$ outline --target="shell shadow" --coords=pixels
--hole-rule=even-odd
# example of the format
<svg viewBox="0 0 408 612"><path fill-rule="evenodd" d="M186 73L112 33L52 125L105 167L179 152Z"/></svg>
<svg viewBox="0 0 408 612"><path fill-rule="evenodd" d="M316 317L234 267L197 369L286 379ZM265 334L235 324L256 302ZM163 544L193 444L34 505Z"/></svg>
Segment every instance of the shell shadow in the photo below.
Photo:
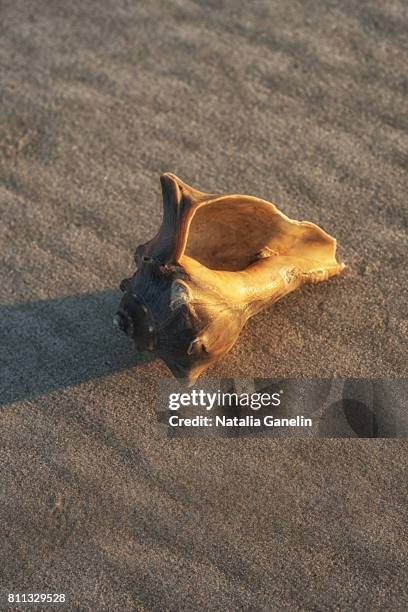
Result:
<svg viewBox="0 0 408 612"><path fill-rule="evenodd" d="M112 318L116 310L120 297L119 291L105 290L99 292L0 307L0 405L35 397L57 389L79 384L91 379L127 369L148 362L147 358L137 353L132 342L113 329Z"/></svg>

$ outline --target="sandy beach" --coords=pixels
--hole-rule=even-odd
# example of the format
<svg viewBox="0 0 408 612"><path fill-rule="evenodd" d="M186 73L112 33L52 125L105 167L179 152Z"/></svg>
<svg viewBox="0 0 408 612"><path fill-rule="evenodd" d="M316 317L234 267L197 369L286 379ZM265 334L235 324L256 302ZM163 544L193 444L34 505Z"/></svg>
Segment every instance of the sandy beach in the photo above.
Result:
<svg viewBox="0 0 408 612"><path fill-rule="evenodd" d="M273 202L291 218L315 222L337 238L339 258L348 265L344 273L326 283L302 288L251 320L230 354L207 373L213 377L329 377L407 378L408 317L407 228L408 159L407 60L408 7L404 0L335 0L238 2L189 0L134 2L126 0L32 2L1 0L0 9L0 592L66 592L68 610L131 610L406 610L407 510L406 492L408 448L404 441L380 439L165 439L158 430L154 408L157 380L170 375L163 363L138 356L129 340L113 330L112 318L120 298L119 281L133 272L133 249L154 236L161 221L160 174L168 170L202 191L251 194Z"/></svg>

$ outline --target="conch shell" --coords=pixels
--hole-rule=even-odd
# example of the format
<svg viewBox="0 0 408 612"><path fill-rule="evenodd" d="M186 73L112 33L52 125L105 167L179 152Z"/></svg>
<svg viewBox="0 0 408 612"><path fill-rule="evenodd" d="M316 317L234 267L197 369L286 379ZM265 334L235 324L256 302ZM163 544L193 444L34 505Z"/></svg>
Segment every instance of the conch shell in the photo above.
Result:
<svg viewBox="0 0 408 612"><path fill-rule="evenodd" d="M335 259L336 241L315 224L304 221L300 222L289 219L271 203L253 196L207 194L192 188L171 173L160 176L163 198L163 220L156 237L136 249L135 258L137 270L131 278L123 280L120 286L124 294L114 321L117 327L133 338L139 350L152 352L164 361L175 376L193 385L197 377L232 348L247 320L262 309L304 284L323 281L339 273L345 267Z"/></svg>

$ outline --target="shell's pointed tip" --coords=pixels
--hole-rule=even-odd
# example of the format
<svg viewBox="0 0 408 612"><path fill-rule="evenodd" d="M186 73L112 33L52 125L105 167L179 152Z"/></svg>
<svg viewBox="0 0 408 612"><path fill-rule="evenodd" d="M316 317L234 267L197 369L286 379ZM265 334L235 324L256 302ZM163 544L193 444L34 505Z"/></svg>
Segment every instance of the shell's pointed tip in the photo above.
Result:
<svg viewBox="0 0 408 612"><path fill-rule="evenodd" d="M198 374L192 374L192 373L179 378L178 377L178 382L185 387L190 388L194 386L199 376Z"/></svg>
<svg viewBox="0 0 408 612"><path fill-rule="evenodd" d="M175 180L179 180L177 176L172 172L168 171L166 171L160 175L160 180L168 180L166 179Z"/></svg>
<svg viewBox="0 0 408 612"><path fill-rule="evenodd" d="M177 182L175 175L169 172L166 172L160 175L160 181L162 185L162 186L166 186L168 183L172 183Z"/></svg>

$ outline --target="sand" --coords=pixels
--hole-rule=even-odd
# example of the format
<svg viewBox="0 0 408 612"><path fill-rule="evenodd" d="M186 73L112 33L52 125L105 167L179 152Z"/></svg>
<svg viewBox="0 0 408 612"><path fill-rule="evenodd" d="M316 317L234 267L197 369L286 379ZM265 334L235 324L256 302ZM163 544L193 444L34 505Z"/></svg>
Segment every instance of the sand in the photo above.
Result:
<svg viewBox="0 0 408 612"><path fill-rule="evenodd" d="M406 2L334 0L241 2L88 0L65 2L6 0L0 3L0 250L1 254L0 313L0 472L0 592L63 592L72 610L406 610L407 445L403 442L382 440L165 439L158 430L154 408L157 380L169 375L162 362L141 360L127 339L115 333L110 323L119 298L118 282L131 273L133 248L153 236L161 220L160 172L171 171L203 191L250 193L275 202L289 217L316 222L339 240L339 257L349 266L343 275L323 285L303 288L251 320L231 354L207 374L220 377L337 376L406 377L408 336L407 259L408 124L406 63L408 18Z"/></svg>

